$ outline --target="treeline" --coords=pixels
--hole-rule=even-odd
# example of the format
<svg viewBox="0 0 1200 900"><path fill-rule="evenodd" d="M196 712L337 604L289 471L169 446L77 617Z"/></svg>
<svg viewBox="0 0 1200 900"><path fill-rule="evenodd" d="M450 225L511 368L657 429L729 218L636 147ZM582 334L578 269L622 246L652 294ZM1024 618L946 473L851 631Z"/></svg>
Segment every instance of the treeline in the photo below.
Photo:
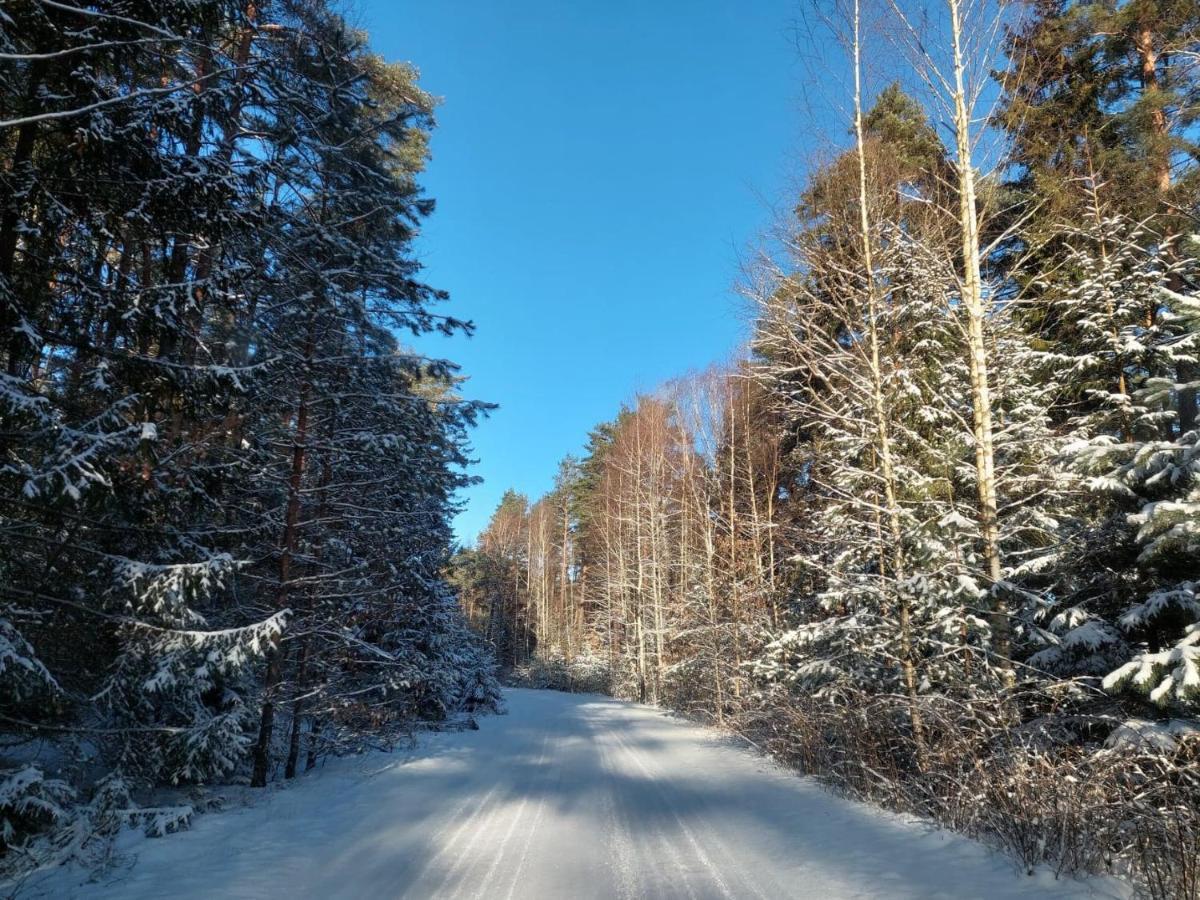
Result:
<svg viewBox="0 0 1200 900"><path fill-rule="evenodd" d="M850 145L812 170L782 231L782 252L766 249L746 288L758 314L746 359L640 397L594 431L582 460L565 462L554 491L533 503L509 493L476 546L456 559L468 613L520 678L651 700L736 729L766 750L850 793L923 815L1001 844L1027 863L1073 872L1118 872L1155 897L1200 897L1200 448L1196 391L1200 384L1200 152L1198 148L1200 7L1174 2L966 4L866 8L852 0L819 10L830 44L846 48ZM864 59L907 58L919 89L866 91ZM1001 137L1005 156L995 174L984 174L980 138Z"/></svg>
<svg viewBox="0 0 1200 900"><path fill-rule="evenodd" d="M445 295L423 283L410 244L432 206L419 187L434 105L411 67L384 62L324 0L126 0L83 4L18 0L0 8L0 855L16 866L87 856L129 820L161 833L185 823L192 807L139 808L135 801L149 787L245 779L255 786L311 768L320 756L387 737L418 719L438 719L496 702L490 654L468 628L442 571L449 553L453 492L465 483L465 434L481 408L457 395L454 365L406 350L398 335L468 331L467 324L434 311Z"/></svg>
<svg viewBox="0 0 1200 900"><path fill-rule="evenodd" d="M508 492L475 546L456 555L454 571L469 617L496 648L501 662L518 667L558 655L584 668L602 666L613 678L612 688L621 694L722 717L747 687L744 666L758 651L761 633L784 622L779 581L785 547L776 524L786 515L775 488L782 476L780 444L762 423L774 420L764 393L743 367L739 372L713 371L666 386L658 395L643 397L592 433L585 458L563 462L554 491L531 505L524 496Z"/></svg>

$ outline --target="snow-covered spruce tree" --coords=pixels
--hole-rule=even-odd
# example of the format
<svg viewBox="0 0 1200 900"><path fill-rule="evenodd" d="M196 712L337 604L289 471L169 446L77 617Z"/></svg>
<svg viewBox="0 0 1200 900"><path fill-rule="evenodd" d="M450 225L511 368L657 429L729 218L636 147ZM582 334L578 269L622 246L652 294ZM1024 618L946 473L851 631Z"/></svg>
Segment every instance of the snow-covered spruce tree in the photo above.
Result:
<svg viewBox="0 0 1200 900"><path fill-rule="evenodd" d="M1145 500L1113 471L1117 460L1129 459L1140 442L1160 438L1171 430L1171 412L1152 400L1146 389L1150 380L1169 372L1178 328L1160 315L1160 291L1174 266L1147 228L1103 211L1104 187L1089 179L1083 186L1088 205L1085 228L1062 230L1067 244L1062 267L1032 282L1029 303L1045 336L1034 336L1035 358L1042 364L1043 378L1057 380L1060 388L1051 412L1069 441L1056 465L1078 480L1083 493L1077 503L1081 526L1063 536L1073 544L1073 558L1057 569L1052 601L1041 616L1047 646L1029 658L1032 665L1054 674L1103 676L1128 657L1129 647L1118 621L1134 599L1154 589L1138 559L1137 527L1129 519Z"/></svg>
<svg viewBox="0 0 1200 900"><path fill-rule="evenodd" d="M1089 356L1120 369L1114 389L1111 373L1106 397L1113 409L1097 411L1070 450L1072 464L1089 478L1095 490L1115 496L1113 516L1123 514L1134 529L1136 552L1126 589L1117 595L1124 607L1110 611L1133 654L1104 678L1105 688L1141 693L1160 706L1195 712L1200 702L1200 602L1195 595L1200 573L1196 564L1200 526L1200 455L1197 431L1180 426L1183 421L1195 422L1195 409L1181 410L1180 403L1194 406L1196 383L1186 380L1200 353L1200 302L1197 298L1195 257L1190 247L1166 263L1161 247L1145 248L1140 234L1116 220L1101 220L1100 254L1090 257L1091 275L1080 284L1091 294L1111 298L1116 333L1107 348L1099 347ZM1101 533L1118 531L1101 520Z"/></svg>
<svg viewBox="0 0 1200 900"><path fill-rule="evenodd" d="M1013 24L1006 37L1007 70L1000 75L1003 91L995 120L1008 134L1008 220L1021 223L1005 252L1024 261L1022 280L1030 285L1023 318L1047 351L1047 359L1070 375L1054 416L1079 442L1067 459L1075 472L1088 477L1087 526L1076 536L1077 564L1062 568L1054 605L1047 612L1052 644L1032 661L1055 672L1102 675L1129 655L1128 640L1143 647L1158 640L1152 629L1122 628L1118 620L1162 583L1143 555L1140 525L1128 518L1165 486L1162 479L1147 493L1121 475L1117 466L1132 459L1136 447L1193 431L1196 413L1195 395L1185 386L1196 378L1177 315L1155 295L1161 285L1187 294L1179 235L1194 227L1197 9L1186 3L1087 4L1070 1L1029 4L1028 14ZM1147 388L1157 378L1173 384L1162 396Z"/></svg>
<svg viewBox="0 0 1200 900"><path fill-rule="evenodd" d="M902 422L896 411L929 398L962 396L951 392L935 394L922 381L929 373L944 374L921 354L941 356L949 331L943 300L908 309L901 283L878 278L875 326L889 339L880 349L879 379L860 324L864 306L861 280L851 272L847 278L825 249L809 245L804 254L806 273L783 284L772 296L759 323L756 344L759 377L772 389L782 417L795 432L792 466L803 481L793 492L808 491L814 527L807 552L790 563L813 571L806 583L822 586L810 599L800 598L795 626L783 632L756 665L759 677L782 681L798 691L837 694L841 690L906 691L905 659L911 667L913 695L931 678L928 663L941 652L920 635L932 618L936 594L928 588L931 574L949 576L950 558L938 559L929 538L937 533L936 494L930 495L930 483L943 475L936 468L928 478L921 464L937 453L937 440L946 441L946 424L958 425L950 414L941 423L933 406L925 424ZM881 492L875 391L894 432L890 438L895 495L893 510L900 523L904 569L898 571L886 521L888 502ZM889 268L890 247L879 241L876 253L883 271ZM933 313L930 318L905 319L910 312ZM896 329L916 325L906 334ZM902 359L898 352L916 351Z"/></svg>
<svg viewBox="0 0 1200 900"><path fill-rule="evenodd" d="M928 211L944 202L947 156L918 106L894 88L887 89L863 119L856 152L843 155L815 177L800 206L808 224L795 243L800 271L769 295L756 339L760 375L780 404L780 416L794 432L792 468L804 482L787 490L808 499L820 527L807 554L794 560L816 576L802 579L814 593L797 629L784 633L759 664L760 675L790 680L804 690L840 683L871 691L900 688L894 678L903 675L914 711L917 692L947 680L954 665L971 668L965 658L988 646L989 629L981 614L978 530L973 524L975 484L966 460L972 451L971 410L961 405L970 395L960 325L956 318L956 280L942 234L948 226ZM885 468L881 446L886 437L890 460ZM871 250L869 272L864 274L864 248Z"/></svg>
<svg viewBox="0 0 1200 900"><path fill-rule="evenodd" d="M442 719L458 711L489 707L496 699L490 661L467 630L456 600L442 578L450 544L451 491L463 483L463 427L475 411L430 374L403 371L413 360L393 346L388 357L361 356L352 361L358 375L332 397L325 414L314 417L315 437L310 442L314 497L301 505L296 563L304 565L295 591L296 627L283 648L291 656L282 673L290 714L285 775L295 774L304 741L306 761L330 747L352 744L363 731L386 732L418 718Z"/></svg>
<svg viewBox="0 0 1200 900"><path fill-rule="evenodd" d="M897 230L878 242L880 260L878 329L886 338L881 347L884 375L880 382L889 419L907 572L891 589L905 592L910 608L914 661L921 691L957 691L996 686L988 656L991 638L989 593L972 512L975 495L967 368L961 362L954 276L939 253ZM869 367L848 330L825 337L815 324L830 313L829 302L803 287L781 290L761 322L756 348L763 357L758 371L772 388L797 435L795 468L820 499L810 513L822 525L807 554L792 561L820 573L826 584L814 597L813 621L774 644L762 669L787 678L801 677L807 690L827 677L874 690L894 683L884 673L898 674L898 607L878 594L881 510L878 475L870 435L861 430L871 422ZM1005 501L998 534L1013 562L996 588L1016 598L1037 596L1036 560L1056 548L1056 521L1046 517L1040 504L1051 488L1040 467L1054 450L1039 387L1031 384L1018 336L1007 322L992 321L992 339L1007 350L1006 364L996 371L998 487ZM802 651L801 644L834 640L852 643ZM780 668L785 655L794 667L789 675ZM882 653L875 665L867 665L872 653Z"/></svg>
<svg viewBox="0 0 1200 900"><path fill-rule="evenodd" d="M1035 362L1009 301L995 285L980 282L990 313L978 323L989 359L991 494L997 504L990 547L979 512L978 421L967 342L972 314L962 302L954 216L936 211L953 207L952 166L919 106L890 88L863 119L860 154L845 154L816 175L800 207L809 223L796 240L798 274L781 279L765 305L755 342L760 374L780 403L781 417L794 431L792 468L803 480L788 493L805 497L815 528L792 564L809 571L794 627L783 632L758 663L758 674L769 684L785 683L800 693L907 693L909 706L919 710L940 695L980 699L1012 679L1013 655L996 652L1002 645L1025 652L1050 583L1043 572L1069 555L1060 535L1074 492L1048 466L1061 442L1047 413L1056 385L1035 377ZM881 421L886 422L891 465L883 466ZM863 246L871 250L871 280L862 278ZM913 689L902 679L906 655L913 669ZM996 638L997 617L1003 617L1003 640ZM857 179L849 165L859 157ZM997 550L1004 564L993 570Z"/></svg>

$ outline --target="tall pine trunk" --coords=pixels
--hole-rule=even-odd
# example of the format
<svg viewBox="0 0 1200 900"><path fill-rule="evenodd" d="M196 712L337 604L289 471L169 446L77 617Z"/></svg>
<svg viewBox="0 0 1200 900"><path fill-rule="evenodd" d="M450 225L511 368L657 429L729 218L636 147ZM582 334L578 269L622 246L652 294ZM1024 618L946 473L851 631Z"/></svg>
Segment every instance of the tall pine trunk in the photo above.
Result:
<svg viewBox="0 0 1200 900"><path fill-rule="evenodd" d="M291 565L297 544L301 494L307 450L308 419L312 386L310 373L306 370L299 392L284 530L281 538L276 609L281 610L287 607L290 585ZM276 694L282 679L282 656L276 636L264 678L260 728L254 752L251 785L259 788L266 785L270 769L271 747L276 706ZM311 365L314 349L315 321L310 317L304 357L306 366Z"/></svg>

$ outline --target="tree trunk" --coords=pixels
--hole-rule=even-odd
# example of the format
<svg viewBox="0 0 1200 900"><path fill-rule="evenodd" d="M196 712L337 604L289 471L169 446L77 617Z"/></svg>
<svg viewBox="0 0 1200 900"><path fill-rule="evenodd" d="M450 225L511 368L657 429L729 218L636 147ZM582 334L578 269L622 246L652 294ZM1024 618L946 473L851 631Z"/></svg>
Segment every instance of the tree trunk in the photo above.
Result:
<svg viewBox="0 0 1200 900"><path fill-rule="evenodd" d="M279 582L276 598L276 609L281 610L287 606L292 558L297 544L301 491L307 451L307 436L311 383L309 374L306 370L301 387L297 407L297 418L288 488L288 497L279 564ZM255 747L251 785L259 788L266 785L270 767L270 752L275 713L275 694L282 679L282 660L276 637L264 681L264 695L258 739ZM314 349L315 322L310 318L304 358L307 363L311 363Z"/></svg>
<svg viewBox="0 0 1200 900"><path fill-rule="evenodd" d="M950 12L954 75L953 99L959 197L959 220L963 261L962 300L967 316L968 358L971 384L979 518L985 572L992 586L991 619L994 652L1000 663L1004 682L1010 685L1016 679L1011 667L1010 630L1007 614L997 588L1001 573L989 363L985 337L985 306L980 265L980 241L969 115L966 97L959 0L947 0Z"/></svg>
<svg viewBox="0 0 1200 900"><path fill-rule="evenodd" d="M302 726L304 717L305 703L303 697L298 697L292 702L291 732L289 738L289 747L285 770L285 779L291 779L296 776L300 749ZM305 638L300 651L300 655L297 666L296 683L299 689L303 690L305 685L310 653L310 638Z"/></svg>
<svg viewBox="0 0 1200 900"><path fill-rule="evenodd" d="M884 488L885 506L891 549L892 584L897 603L900 632L900 669L909 703L910 722L919 765L923 768L924 731L917 692L916 666L914 661L909 594L900 583L906 578L906 562L888 419L884 400L877 317L878 303L868 205L867 171L862 110L860 18L860 3L855 0L853 13L854 115L859 191L859 222L867 301L866 312L873 413L875 424L880 474ZM881 565L880 575L886 591L887 579ZM880 562L887 555L881 547Z"/></svg>
<svg viewBox="0 0 1200 900"><path fill-rule="evenodd" d="M10 290L10 299L0 304L0 345L7 349L6 370L9 375L16 377L20 368L20 347L24 337L12 331L18 326L21 313L17 306L18 299L12 283L21 217L18 198L24 191L17 188L10 193L0 223L0 279ZM23 168L31 163L38 127L38 122L26 122L19 127L15 144L8 168L10 178L21 179ZM28 116L36 114L42 107L37 93L42 85L41 74L43 63L35 62L30 66L27 97L24 114ZM32 178L24 178L23 182L26 189L32 182Z"/></svg>

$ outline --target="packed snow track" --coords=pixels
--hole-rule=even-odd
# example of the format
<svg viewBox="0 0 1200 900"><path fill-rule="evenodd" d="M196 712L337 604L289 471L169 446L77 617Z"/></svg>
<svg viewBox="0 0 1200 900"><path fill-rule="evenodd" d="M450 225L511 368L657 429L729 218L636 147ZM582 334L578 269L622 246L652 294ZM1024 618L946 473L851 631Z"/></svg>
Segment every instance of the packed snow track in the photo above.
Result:
<svg viewBox="0 0 1200 900"><path fill-rule="evenodd" d="M513 689L507 693L508 715L481 718L479 731L434 735L413 751L342 761L240 809L199 817L190 831L125 847L126 860L98 881L42 884L59 896L130 898L533 898L820 898L1119 897L1112 882L1055 881L1049 872L1026 877L1009 861L974 842L835 797L708 730L691 726L654 709L591 695Z"/></svg>

